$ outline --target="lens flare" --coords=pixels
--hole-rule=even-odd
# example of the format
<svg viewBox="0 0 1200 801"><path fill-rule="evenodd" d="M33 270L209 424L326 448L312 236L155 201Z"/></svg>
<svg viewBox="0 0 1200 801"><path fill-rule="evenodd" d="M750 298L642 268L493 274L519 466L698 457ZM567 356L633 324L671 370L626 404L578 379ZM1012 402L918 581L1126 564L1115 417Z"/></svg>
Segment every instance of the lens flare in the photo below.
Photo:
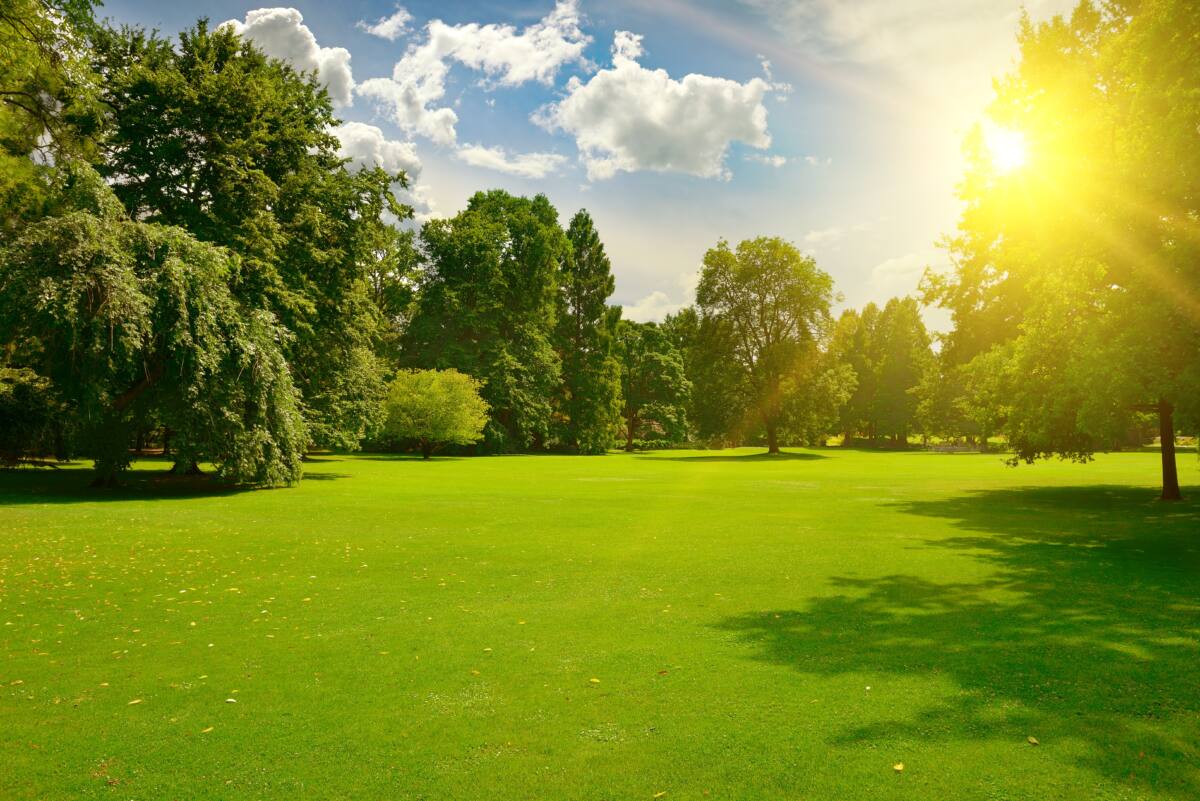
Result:
<svg viewBox="0 0 1200 801"><path fill-rule="evenodd" d="M1027 163L1028 155L1026 140L1023 133L994 126L986 126L983 133L984 137L984 143L987 148L992 165L996 173L1003 175L1023 167Z"/></svg>

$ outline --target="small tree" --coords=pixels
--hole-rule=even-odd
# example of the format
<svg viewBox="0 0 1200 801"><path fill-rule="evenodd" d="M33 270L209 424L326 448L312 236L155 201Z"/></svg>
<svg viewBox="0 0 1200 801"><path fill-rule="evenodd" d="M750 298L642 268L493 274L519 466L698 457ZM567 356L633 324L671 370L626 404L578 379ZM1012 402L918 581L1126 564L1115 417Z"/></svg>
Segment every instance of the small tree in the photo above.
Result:
<svg viewBox="0 0 1200 801"><path fill-rule="evenodd" d="M480 396L481 382L454 369L442 370L402 370L391 383L386 403L387 416L386 431L397 438L417 440L423 458L428 459L436 448L446 444L471 444L481 439L488 417L488 405Z"/></svg>

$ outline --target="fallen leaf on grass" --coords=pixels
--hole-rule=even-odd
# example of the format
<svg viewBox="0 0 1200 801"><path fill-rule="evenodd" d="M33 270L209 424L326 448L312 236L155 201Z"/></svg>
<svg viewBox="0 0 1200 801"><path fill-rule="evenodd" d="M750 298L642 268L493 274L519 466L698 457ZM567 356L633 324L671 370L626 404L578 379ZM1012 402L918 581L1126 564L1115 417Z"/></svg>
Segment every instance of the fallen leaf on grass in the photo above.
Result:
<svg viewBox="0 0 1200 801"><path fill-rule="evenodd" d="M201 730L201 732L199 733L205 734L213 731L215 727L211 726Z"/></svg>
<svg viewBox="0 0 1200 801"><path fill-rule="evenodd" d="M591 678L590 680L589 678L589 683L594 684L599 684L600 680L597 678Z"/></svg>
<svg viewBox="0 0 1200 801"><path fill-rule="evenodd" d="M893 765L894 771L898 773L903 772L904 768L904 763L898 762Z"/></svg>
<svg viewBox="0 0 1200 801"><path fill-rule="evenodd" d="M135 699L130 701L127 705L135 705L143 703L143 699Z"/></svg>
<svg viewBox="0 0 1200 801"><path fill-rule="evenodd" d="M1040 745L1038 739L1033 736L1027 736L1027 740L1030 745L1036 746Z"/></svg>
<svg viewBox="0 0 1200 801"><path fill-rule="evenodd" d="M664 796L665 796L667 791L661 791L654 794L653 798L660 798Z"/></svg>

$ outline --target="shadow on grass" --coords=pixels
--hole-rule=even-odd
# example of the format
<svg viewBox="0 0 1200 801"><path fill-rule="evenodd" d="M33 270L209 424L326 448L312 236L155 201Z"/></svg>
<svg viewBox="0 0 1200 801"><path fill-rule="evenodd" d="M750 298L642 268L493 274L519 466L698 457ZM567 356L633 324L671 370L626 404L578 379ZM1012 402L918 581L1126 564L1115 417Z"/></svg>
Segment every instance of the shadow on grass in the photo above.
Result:
<svg viewBox="0 0 1200 801"><path fill-rule="evenodd" d="M1200 709L1200 687L1195 673L1200 647L1200 488L1190 487L1191 500L1171 505L1154 501L1152 488L1105 486L986 491L942 500L909 502L893 506L920 527L922 518L946 519L962 535L924 540L914 547L963 553L994 568L987 578L972 582L941 582L927 576L892 575L871 579L840 577L833 582L838 593L798 609L782 609L728 619L719 628L738 633L760 658L815 675L882 674L950 681L958 691L929 698L913 713L899 713L885 724L847 725L830 733L832 744L876 745L897 738L960 742L994 739L1020 745L1032 734L1048 749L1062 743L1076 755L1081 766L1137 793L1148 788L1178 798L1200 798L1200 757L1195 728Z"/></svg>
<svg viewBox="0 0 1200 801"><path fill-rule="evenodd" d="M784 451L778 454L769 454L765 452L748 454L722 454L695 456L660 456L645 454L634 455L635 459L662 461L672 461L690 463L718 462L735 463L800 461L819 460L829 458L823 455L805 452L801 453Z"/></svg>
<svg viewBox="0 0 1200 801"><path fill-rule="evenodd" d="M132 470L123 475L121 485L113 488L92 487L93 471L85 469L69 469L65 470L20 468L15 470L0 470L0 506L34 504L56 504L185 499L228 497L248 492L270 491L266 488L219 483L211 473L197 476L169 474L165 462L163 470ZM330 481L351 477L341 473L305 471L302 481Z"/></svg>
<svg viewBox="0 0 1200 801"><path fill-rule="evenodd" d="M406 462L425 462L429 463L461 461L465 459L486 458L484 457L433 454L429 460L423 459L420 454L406 453L355 453L353 459L361 461Z"/></svg>

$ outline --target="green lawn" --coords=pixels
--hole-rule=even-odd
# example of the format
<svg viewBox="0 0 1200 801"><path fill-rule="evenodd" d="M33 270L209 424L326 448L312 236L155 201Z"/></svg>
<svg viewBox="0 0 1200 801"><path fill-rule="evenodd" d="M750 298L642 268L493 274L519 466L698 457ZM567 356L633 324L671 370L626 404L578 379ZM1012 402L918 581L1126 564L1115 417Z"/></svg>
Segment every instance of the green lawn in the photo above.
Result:
<svg viewBox="0 0 1200 801"><path fill-rule="evenodd" d="M0 800L384 799L812 799L1194 799L1200 796L1200 475L1194 453L1180 456L1189 502L1156 503L1157 455L1110 454L1087 466L1053 463L1010 469L997 456L829 450L766 459L745 451L420 460L369 456L320 458L296 489L212 494L154 485L149 461L126 491L93 491L83 469L0 473Z"/></svg>

